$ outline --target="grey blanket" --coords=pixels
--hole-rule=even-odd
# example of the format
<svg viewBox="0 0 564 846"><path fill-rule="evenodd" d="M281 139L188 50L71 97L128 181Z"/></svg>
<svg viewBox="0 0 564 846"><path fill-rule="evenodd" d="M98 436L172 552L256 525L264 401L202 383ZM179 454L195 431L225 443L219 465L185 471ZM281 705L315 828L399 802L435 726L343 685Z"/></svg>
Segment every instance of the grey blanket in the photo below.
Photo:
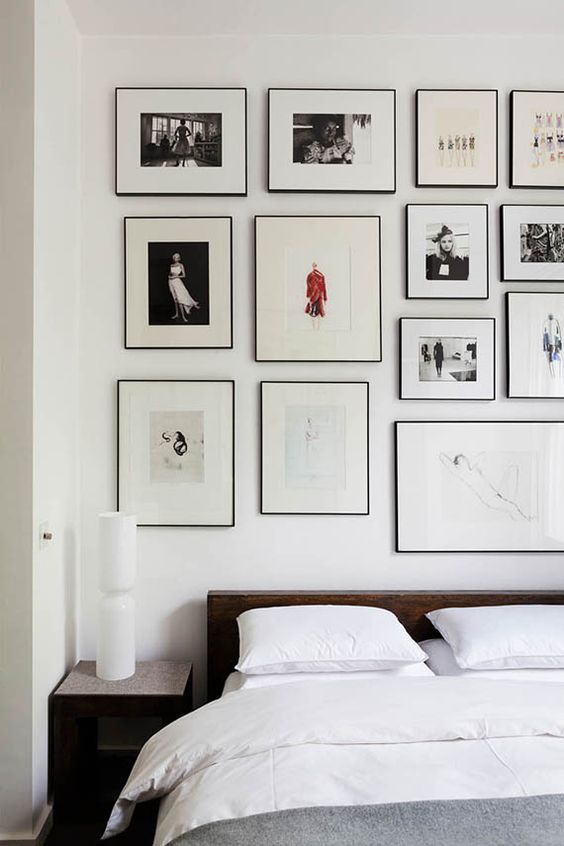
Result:
<svg viewBox="0 0 564 846"><path fill-rule="evenodd" d="M564 846L564 795L546 795L517 798L431 801L345 807L314 807L279 811L203 825L175 839L169 846Z"/></svg>

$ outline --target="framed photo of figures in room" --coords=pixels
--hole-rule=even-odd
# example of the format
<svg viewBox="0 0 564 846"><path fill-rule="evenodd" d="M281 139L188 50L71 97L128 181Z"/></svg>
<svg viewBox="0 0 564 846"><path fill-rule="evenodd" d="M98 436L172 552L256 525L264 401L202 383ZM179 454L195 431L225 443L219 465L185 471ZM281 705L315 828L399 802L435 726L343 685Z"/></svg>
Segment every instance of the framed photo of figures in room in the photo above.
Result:
<svg viewBox="0 0 564 846"><path fill-rule="evenodd" d="M357 216L255 216L256 361L295 361L310 362L381 361L381 281L380 216Z"/></svg>
<svg viewBox="0 0 564 846"><path fill-rule="evenodd" d="M562 517L564 506L564 487L554 482L564 476L564 422L548 421L404 421L396 423L396 548L398 552L440 553L470 553L563 552Z"/></svg>
<svg viewBox="0 0 564 846"><path fill-rule="evenodd" d="M529 293L513 292L507 294L507 334L508 398L564 399L563 333L564 329L564 292L538 292Z"/></svg>
<svg viewBox="0 0 564 846"><path fill-rule="evenodd" d="M498 187L498 90L442 89L419 89L416 94L416 187Z"/></svg>
<svg viewBox="0 0 564 846"><path fill-rule="evenodd" d="M261 382L261 514L367 515L369 511L368 406L369 386L367 382Z"/></svg>
<svg viewBox="0 0 564 846"><path fill-rule="evenodd" d="M232 348L232 217L125 217L124 222L125 270L125 346L130 349L139 348L181 349L196 348Z"/></svg>
<svg viewBox="0 0 564 846"><path fill-rule="evenodd" d="M564 91L534 90L512 90L510 97L510 125L511 129L510 152L510 188L564 188Z"/></svg>
<svg viewBox="0 0 564 846"><path fill-rule="evenodd" d="M501 250L501 277L503 281L516 282L564 282L564 205L529 205L508 204L500 206L501 226L500 240Z"/></svg>
<svg viewBox="0 0 564 846"><path fill-rule="evenodd" d="M139 526L234 526L234 381L224 380L122 380L118 382L118 510L136 514Z"/></svg>
<svg viewBox="0 0 564 846"><path fill-rule="evenodd" d="M315 89L273 88L268 91L268 190L275 192L314 192L393 193L396 189L396 92L392 89Z"/></svg>
<svg viewBox="0 0 564 846"><path fill-rule="evenodd" d="M247 192L247 93L245 88L139 88L118 87L115 91L115 190L117 195L203 195L211 196L232 195L245 196Z"/></svg>

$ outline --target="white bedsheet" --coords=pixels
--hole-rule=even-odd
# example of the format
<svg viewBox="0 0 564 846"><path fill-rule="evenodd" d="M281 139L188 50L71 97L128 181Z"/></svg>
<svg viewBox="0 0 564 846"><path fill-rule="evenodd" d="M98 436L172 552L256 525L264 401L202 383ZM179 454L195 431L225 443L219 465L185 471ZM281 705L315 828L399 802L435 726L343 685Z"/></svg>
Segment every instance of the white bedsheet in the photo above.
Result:
<svg viewBox="0 0 564 846"><path fill-rule="evenodd" d="M155 844L161 846L193 827L216 820L300 806L357 804L441 798L501 797L564 792L564 685L425 677L321 684L310 682L234 692L173 723L151 738L145 746L112 813L105 837L125 829L136 802L163 795Z"/></svg>

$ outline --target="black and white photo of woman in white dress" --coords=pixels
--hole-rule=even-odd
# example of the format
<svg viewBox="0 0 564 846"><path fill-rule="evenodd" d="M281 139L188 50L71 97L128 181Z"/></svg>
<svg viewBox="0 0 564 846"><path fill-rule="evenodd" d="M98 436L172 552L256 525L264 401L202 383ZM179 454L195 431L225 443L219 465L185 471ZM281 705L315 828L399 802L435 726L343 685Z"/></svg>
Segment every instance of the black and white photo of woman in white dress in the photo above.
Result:
<svg viewBox="0 0 564 846"><path fill-rule="evenodd" d="M199 303L191 297L184 282L186 278L186 272L179 253L174 253L172 257L172 262L169 269L168 282L170 292L174 302L175 310L172 320L181 317L184 322L187 322L192 308L199 309Z"/></svg>
<svg viewBox="0 0 564 846"><path fill-rule="evenodd" d="M152 241L148 242L147 267L148 297L148 322L150 326L173 326L182 327L209 326L210 317L209 242L202 241Z"/></svg>

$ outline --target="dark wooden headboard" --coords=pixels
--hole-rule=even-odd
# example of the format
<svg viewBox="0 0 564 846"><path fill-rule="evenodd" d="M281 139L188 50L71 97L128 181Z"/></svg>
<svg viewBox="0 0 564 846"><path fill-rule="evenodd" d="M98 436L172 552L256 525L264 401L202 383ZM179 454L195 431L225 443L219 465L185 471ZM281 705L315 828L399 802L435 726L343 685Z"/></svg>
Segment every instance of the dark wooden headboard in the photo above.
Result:
<svg viewBox="0 0 564 846"><path fill-rule="evenodd" d="M208 637L208 700L220 696L225 680L237 662L239 642L236 617L246 610L262 607L314 604L361 605L382 607L395 613L412 637L417 640L439 635L425 616L426 612L443 607L457 607L487 605L528 604L564 604L564 591L501 592L479 591L458 592L388 591L381 592L279 591L209 591L207 601Z"/></svg>

